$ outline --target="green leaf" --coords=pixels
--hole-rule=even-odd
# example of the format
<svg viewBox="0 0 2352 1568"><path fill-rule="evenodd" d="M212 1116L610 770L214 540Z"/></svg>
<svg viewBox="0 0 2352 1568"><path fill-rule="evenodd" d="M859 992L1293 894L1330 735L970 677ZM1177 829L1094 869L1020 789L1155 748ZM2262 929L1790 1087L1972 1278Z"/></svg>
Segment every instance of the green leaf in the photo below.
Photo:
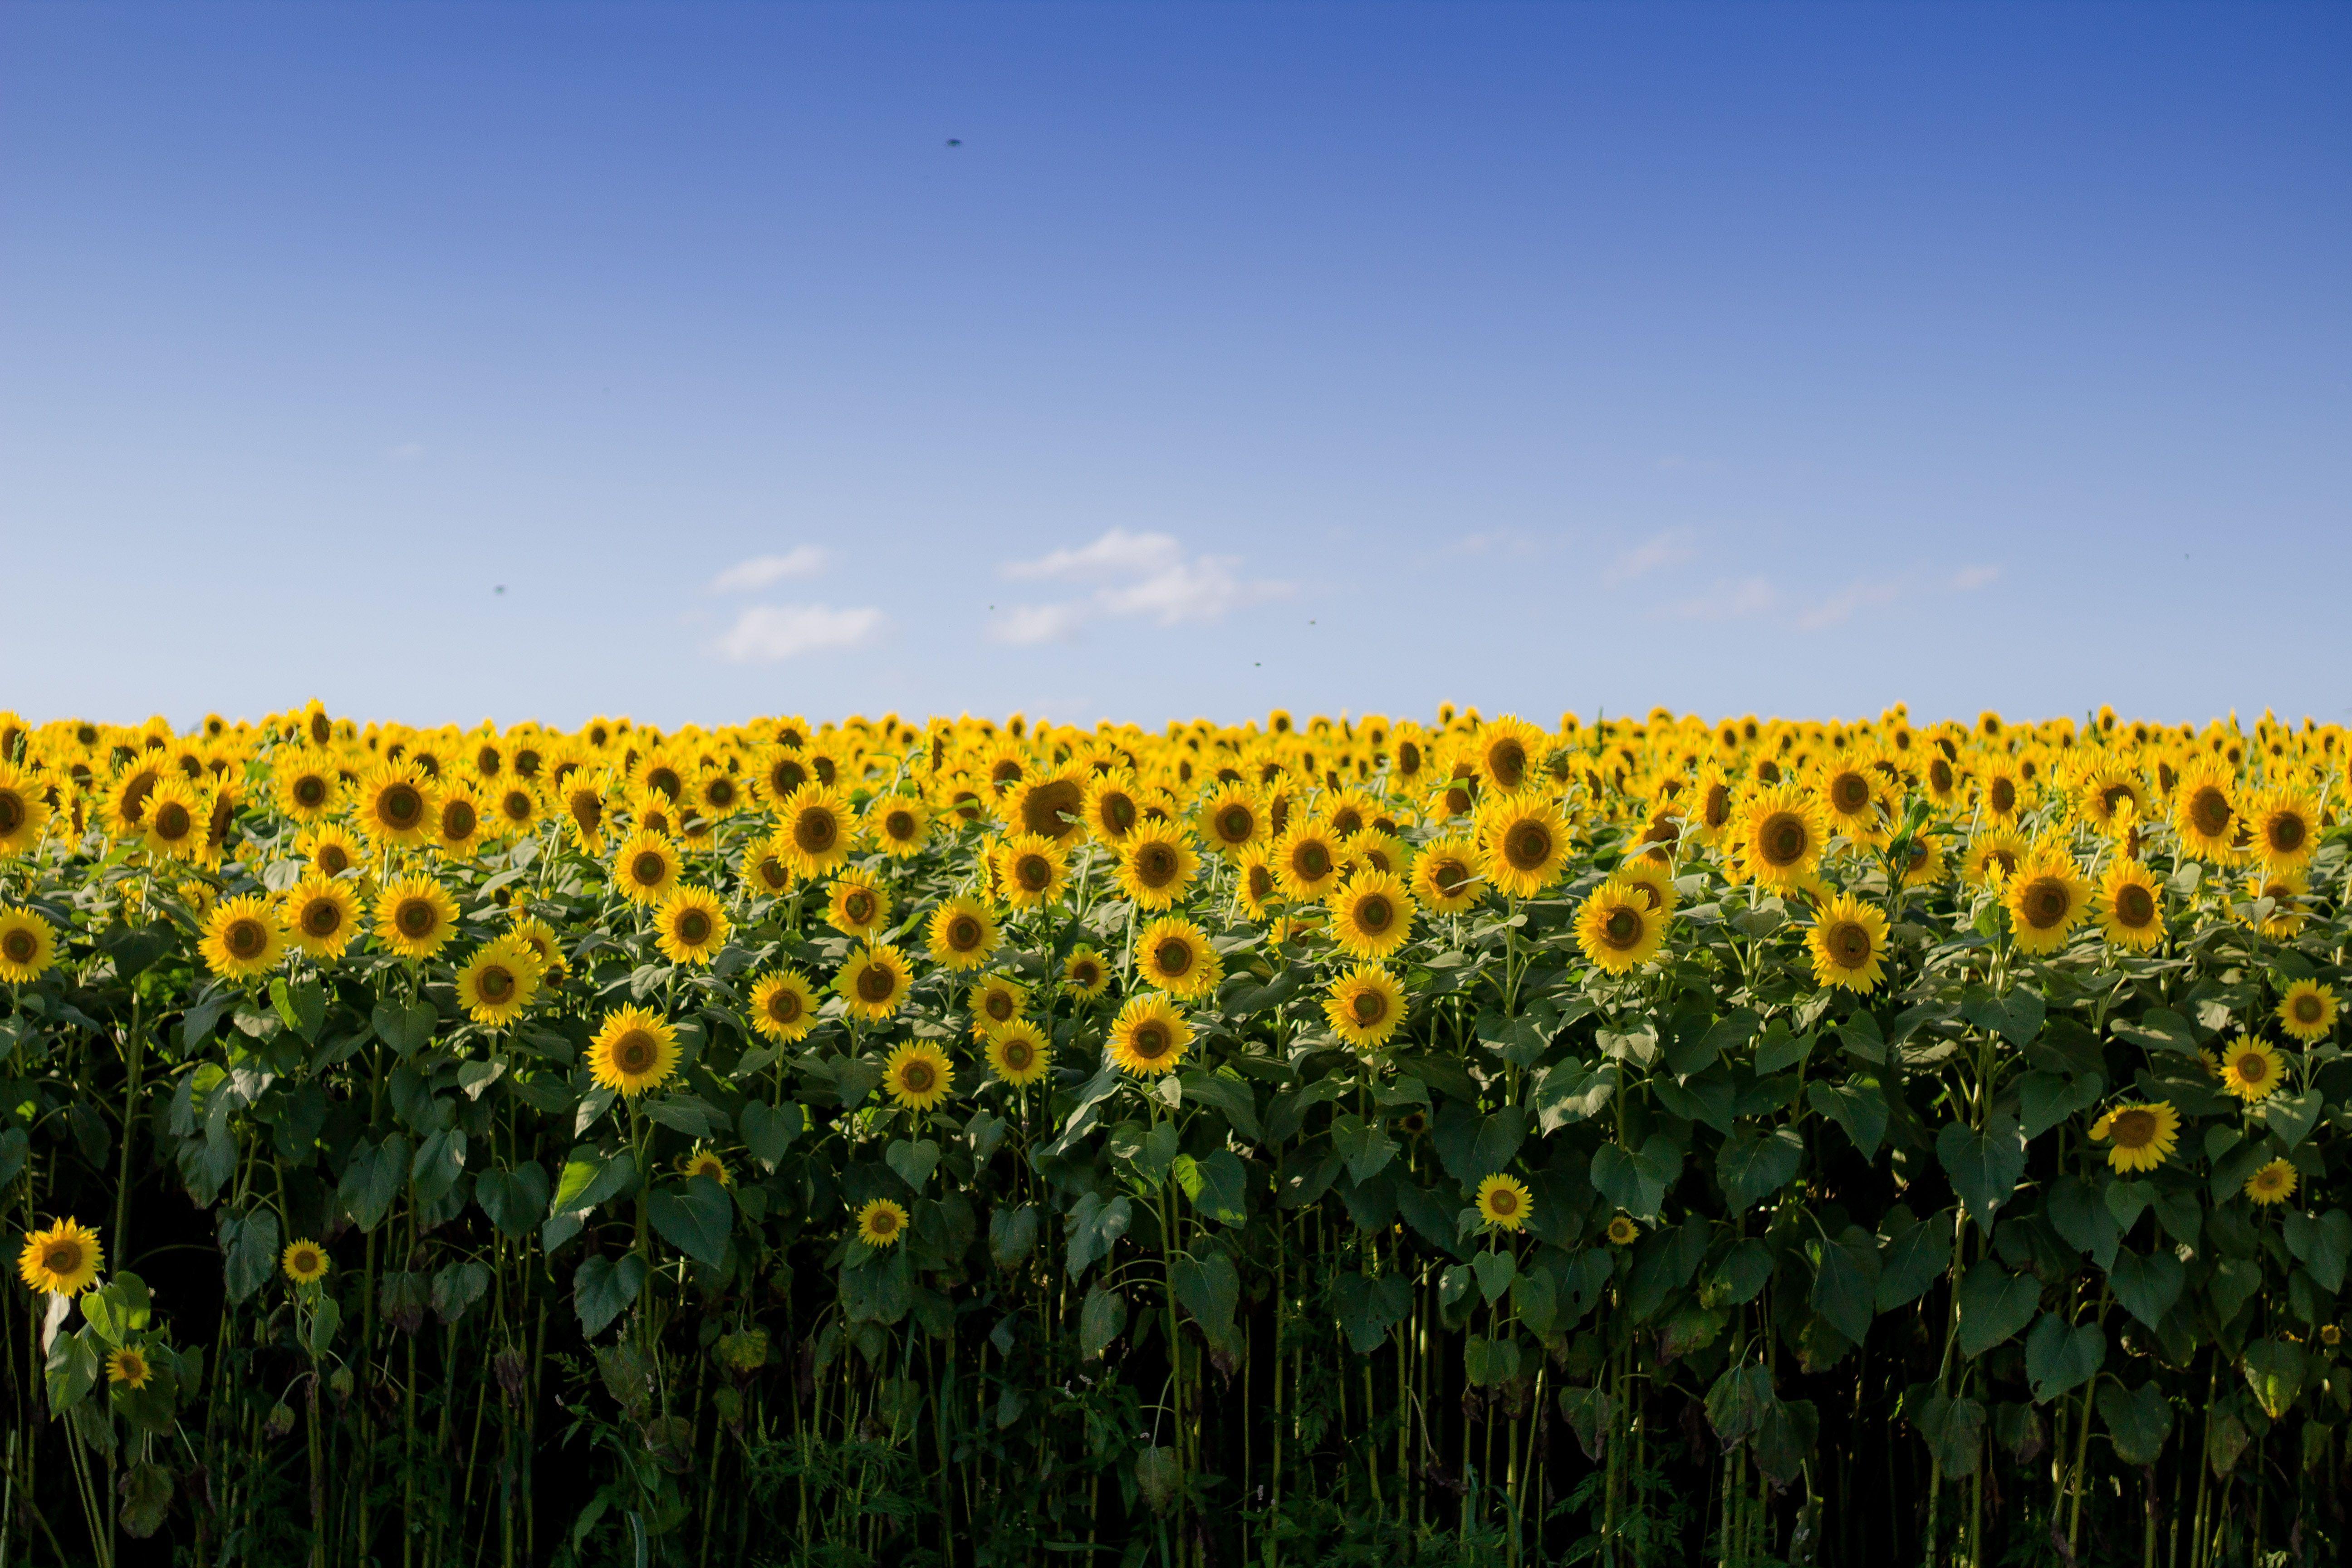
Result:
<svg viewBox="0 0 2352 1568"><path fill-rule="evenodd" d="M2119 1250L2107 1277L2115 1297L2133 1316L2150 1328L2156 1328L2179 1300L2186 1274L2178 1258L2167 1250L2144 1257L2126 1248Z"/></svg>
<svg viewBox="0 0 2352 1568"><path fill-rule="evenodd" d="M614 1260L599 1256L585 1259L574 1273L573 1306L584 1334L593 1339L634 1302L642 1288L647 1268L643 1258L633 1251Z"/></svg>
<svg viewBox="0 0 2352 1568"><path fill-rule="evenodd" d="M2016 1121L1997 1111L1989 1116L1981 1132L1958 1121L1945 1124L1936 1139L1938 1157L1974 1220L1989 1232L1999 1209L2011 1197L2025 1169L2026 1147Z"/></svg>
<svg viewBox="0 0 2352 1568"><path fill-rule="evenodd" d="M2103 1332L2095 1321L2071 1326L2056 1313L2044 1313L2035 1323L2026 1343L2026 1373L2036 1403L2048 1403L2095 1377L2104 1364L2106 1347Z"/></svg>
<svg viewBox="0 0 2352 1568"><path fill-rule="evenodd" d="M304 979L289 982L282 975L269 981L268 994L276 1011L283 1023L307 1043L315 1044L324 1021L326 1004L324 992L315 980Z"/></svg>
<svg viewBox="0 0 2352 1568"><path fill-rule="evenodd" d="M707 1267L717 1268L725 1258L733 1215L733 1204L723 1186L711 1175L698 1175L684 1183L679 1190L656 1189L647 1199L647 1216L655 1231L666 1241Z"/></svg>
<svg viewBox="0 0 2352 1568"><path fill-rule="evenodd" d="M417 1206L426 1208L445 1196L464 1169L468 1137L462 1129L452 1127L432 1132L419 1146L410 1173Z"/></svg>
<svg viewBox="0 0 2352 1568"><path fill-rule="evenodd" d="M1079 1328L1080 1349L1085 1359L1098 1359L1108 1347L1124 1330L1128 1316L1128 1307L1124 1295L1098 1281L1088 1291L1082 1308ZM1034 1214L1034 1209L1023 1211Z"/></svg>
<svg viewBox="0 0 2352 1568"><path fill-rule="evenodd" d="M2118 1458L2134 1467L2154 1466L2174 1425L2174 1411L2156 1382L2152 1379L2137 1391L2129 1390L2119 1382L2111 1382L2101 1388L2097 1401L2099 1414L2109 1433L2110 1442Z"/></svg>
<svg viewBox="0 0 2352 1568"><path fill-rule="evenodd" d="M1875 1276L1880 1265L1874 1240L1858 1227L1850 1227L1843 1237L1834 1240L1817 1238L1808 1243L1805 1250L1815 1265L1815 1277L1810 1299L1812 1309L1848 1340L1859 1344L1864 1341L1875 1313Z"/></svg>
<svg viewBox="0 0 2352 1568"><path fill-rule="evenodd" d="M886 1151L885 1159L889 1167L909 1188L920 1194L939 1163L942 1152L935 1141L926 1139L919 1142L904 1139L893 1140Z"/></svg>
<svg viewBox="0 0 2352 1568"><path fill-rule="evenodd" d="M998 1268L1007 1270L1017 1269L1035 1249L1042 1231L1042 1212L1036 1205L1030 1204L1013 1207L997 1207L990 1216L990 1247L992 1258Z"/></svg>
<svg viewBox="0 0 2352 1568"><path fill-rule="evenodd" d="M1957 1210L1948 1207L1930 1218L1917 1222L1895 1237L1885 1247L1875 1293L1875 1303L1880 1312L1891 1311L1917 1299L1946 1273L1953 1256Z"/></svg>
<svg viewBox="0 0 2352 1568"><path fill-rule="evenodd" d="M1212 1251L1205 1258L1180 1253L1169 1265L1170 1284L1179 1304L1190 1314L1213 1347L1226 1351L1235 1348L1237 1342L1234 1315L1239 1301L1239 1279L1233 1261L1222 1251Z"/></svg>
<svg viewBox="0 0 2352 1568"><path fill-rule="evenodd" d="M1972 1359L2015 1335L2033 1321L2040 1305L2040 1286L2032 1276L2013 1276L1990 1258L1973 1264L1963 1278L1958 1294L1958 1340L1962 1352Z"/></svg>
<svg viewBox="0 0 2352 1568"><path fill-rule="evenodd" d="M1946 1479L1958 1479L1973 1473L1980 1460L1986 1418L1985 1409L1975 1398L1953 1398L1940 1392L1927 1399L1913 1417Z"/></svg>
<svg viewBox="0 0 2352 1568"><path fill-rule="evenodd" d="M370 1017L374 1032L404 1061L430 1043L438 1021L437 1011L428 1003L419 1001L404 1005L389 1000L376 1005Z"/></svg>
<svg viewBox="0 0 2352 1568"><path fill-rule="evenodd" d="M526 1237L545 1213L550 1200L550 1183L544 1169L536 1161L525 1161L509 1171L492 1166L478 1174L473 1192L474 1199L499 1231L513 1240Z"/></svg>
<svg viewBox="0 0 2352 1568"><path fill-rule="evenodd" d="M1601 1144L1592 1157L1590 1174L1592 1185L1613 1203L1638 1219L1654 1222L1667 1190L1680 1173L1685 1152L1664 1133L1653 1134L1637 1153L1614 1143Z"/></svg>
<svg viewBox="0 0 2352 1568"><path fill-rule="evenodd" d="M1465 1373L1473 1386L1493 1386L1509 1382L1518 1374L1520 1364L1519 1348L1514 1341L1472 1334L1465 1341Z"/></svg>
<svg viewBox="0 0 2352 1568"><path fill-rule="evenodd" d="M588 1145L573 1148L559 1177L550 1206L550 1215L579 1214L634 1190L638 1178L635 1156L625 1149L608 1157Z"/></svg>
<svg viewBox="0 0 2352 1568"><path fill-rule="evenodd" d="M312 1305L303 1337L304 1348L314 1360L324 1357L331 1350L341 1321L341 1306L333 1296L320 1293ZM487 1284L487 1269L483 1274Z"/></svg>
<svg viewBox="0 0 2352 1568"><path fill-rule="evenodd" d="M1727 1452L1746 1441L1759 1430L1770 1405L1779 1403L1769 1367L1758 1363L1727 1369L1716 1379L1704 1402L1710 1425Z"/></svg>
<svg viewBox="0 0 2352 1568"><path fill-rule="evenodd" d="M100 1376L100 1360L90 1339L79 1334L59 1333L50 1344L45 1370L45 1380L52 1415L62 1415L77 1406L94 1387Z"/></svg>
<svg viewBox="0 0 2352 1568"><path fill-rule="evenodd" d="M222 1215L219 1224L222 1242L226 1254L224 1271L227 1292L231 1302L243 1302L268 1282L278 1265L279 1231L277 1215L265 1208L256 1208L242 1215Z"/></svg>
<svg viewBox="0 0 2352 1568"><path fill-rule="evenodd" d="M1223 1114L1234 1131L1255 1142L1263 1140L1253 1089L1244 1080L1223 1073L1188 1068L1178 1075L1186 1099L1212 1107Z"/></svg>
<svg viewBox="0 0 2352 1568"><path fill-rule="evenodd" d="M1334 1300L1338 1317L1353 1350L1360 1354L1370 1354L1386 1342L1389 1331L1410 1315L1412 1298L1410 1282L1400 1275L1366 1276L1360 1274L1342 1274L1334 1284Z"/></svg>
<svg viewBox="0 0 2352 1568"><path fill-rule="evenodd" d="M1071 1280L1080 1279L1094 1262L1108 1257L1119 1237L1125 1234L1132 1216L1132 1206L1128 1197L1122 1194L1105 1202L1099 1194L1090 1192L1081 1195L1066 1218L1066 1266Z"/></svg>
<svg viewBox="0 0 2352 1568"><path fill-rule="evenodd" d="M1713 1022L1706 1029L1678 1036L1666 1050L1667 1065L1673 1072L1685 1077L1704 1071L1720 1057L1737 1053L1753 1038L1761 1023L1757 1013L1743 1006Z"/></svg>
<svg viewBox="0 0 2352 1568"><path fill-rule="evenodd" d="M746 1149L762 1167L772 1173L793 1142L805 1129L805 1116L800 1104L788 1101L775 1107L756 1100L746 1102L736 1121Z"/></svg>
<svg viewBox="0 0 2352 1568"><path fill-rule="evenodd" d="M2050 1071L2036 1070L2026 1073L2020 1080L2021 1130L2029 1141L2095 1105L2104 1092L2104 1081L2097 1073L2070 1079Z"/></svg>
<svg viewBox="0 0 2352 1568"><path fill-rule="evenodd" d="M1517 1277L1517 1261L1511 1253L1496 1250L1486 1250L1473 1257L1472 1265L1485 1300L1491 1306L1499 1300Z"/></svg>
<svg viewBox="0 0 2352 1568"><path fill-rule="evenodd" d="M1238 1155L1229 1149L1218 1149L1197 1162L1190 1156L1179 1156L1174 1173L1179 1186L1198 1211L1225 1226L1245 1224L1247 1170Z"/></svg>
<svg viewBox="0 0 2352 1568"><path fill-rule="evenodd" d="M444 1324L455 1323L471 1306L483 1299L492 1279L488 1268L479 1261L467 1260L446 1265L433 1279L429 1298L432 1310Z"/></svg>
<svg viewBox="0 0 2352 1568"><path fill-rule="evenodd" d="M362 1232L371 1232L385 1218L406 1180L410 1148L405 1137L392 1132L378 1146L361 1145L346 1167L338 1187L338 1197L344 1210Z"/></svg>
<svg viewBox="0 0 2352 1568"><path fill-rule="evenodd" d="M1659 1312L1672 1295L1687 1285L1708 1251L1708 1227L1705 1222L1696 1221L1678 1226L1663 1227L1644 1236L1637 1246L1625 1299L1625 1307L1635 1322L1646 1321Z"/></svg>
<svg viewBox="0 0 2352 1568"><path fill-rule="evenodd" d="M2111 1268L2121 1236L2120 1226L2094 1187L2078 1175L2060 1176L2048 1189L2045 1211L2054 1228L2070 1246L2090 1257L2103 1271Z"/></svg>
<svg viewBox="0 0 2352 1568"><path fill-rule="evenodd" d="M904 1319L915 1301L914 1269L905 1246L876 1250L859 1245L852 1247L852 1260L842 1268L840 1285L844 1314L851 1322L894 1324Z"/></svg>
<svg viewBox="0 0 2352 1568"><path fill-rule="evenodd" d="M148 1326L152 1319L152 1295L142 1279L134 1273L121 1269L104 1287L87 1292L79 1298L80 1310L90 1329L110 1346L120 1347Z"/></svg>
<svg viewBox="0 0 2352 1568"><path fill-rule="evenodd" d="M121 1501L118 1517L126 1534L142 1541L154 1535L167 1519L175 1489L170 1471L152 1460L142 1459L130 1465L117 1486Z"/></svg>
<svg viewBox="0 0 2352 1568"><path fill-rule="evenodd" d="M2047 1011L2042 998L2032 990L2018 986L1999 998L1981 987L1971 986L1960 1005L1963 1016L1988 1033L1999 1035L2021 1049L2032 1042L2042 1029Z"/></svg>
<svg viewBox="0 0 2352 1568"><path fill-rule="evenodd" d="M1762 1134L1744 1127L1722 1142L1717 1158L1717 1176L1728 1200L1730 1215L1737 1216L1786 1185L1794 1177L1804 1157L1804 1142L1793 1128L1782 1126Z"/></svg>
<svg viewBox="0 0 2352 1568"><path fill-rule="evenodd" d="M1887 1125L1889 1110L1883 1089L1874 1080L1858 1077L1835 1085L1818 1079L1807 1084L1808 1100L1815 1110L1840 1126L1865 1159L1874 1158Z"/></svg>
<svg viewBox="0 0 2352 1568"><path fill-rule="evenodd" d="M2296 1401L2309 1373L2309 1360L2302 1347L2290 1342L2273 1340L2256 1342L2246 1346L2242 1364L2248 1385L2266 1415L2275 1421L2283 1419Z"/></svg>
<svg viewBox="0 0 2352 1568"><path fill-rule="evenodd" d="M2338 1207L2315 1219L2297 1210L2287 1209L2284 1221L2284 1237L2291 1253L2307 1268L2316 1282L2331 1295L2342 1289L2348 1260L2352 1260L2352 1215Z"/></svg>
<svg viewBox="0 0 2352 1568"><path fill-rule="evenodd" d="M1346 1163L1351 1179L1360 1184L1369 1181L1391 1162L1399 1147L1380 1121L1368 1121L1351 1112L1335 1117L1330 1127L1333 1148Z"/></svg>
<svg viewBox="0 0 2352 1568"><path fill-rule="evenodd" d="M2274 1094L2261 1106L2260 1112L2265 1123L2290 1152L2299 1145L2315 1128L2326 1108L2324 1091L2315 1087L2296 1095Z"/></svg>
<svg viewBox="0 0 2352 1568"><path fill-rule="evenodd" d="M2159 1007L2150 1009L2137 1020L2118 1020L2109 1026L2114 1035L2152 1051L2179 1053L2192 1057L2199 1054L2198 1037L2187 1019L2170 1009Z"/></svg>
<svg viewBox="0 0 2352 1568"><path fill-rule="evenodd" d="M1735 1243L1700 1283L1700 1300L1709 1307L1742 1305L1754 1299L1769 1280L1774 1264L1770 1246L1761 1238L1750 1237Z"/></svg>

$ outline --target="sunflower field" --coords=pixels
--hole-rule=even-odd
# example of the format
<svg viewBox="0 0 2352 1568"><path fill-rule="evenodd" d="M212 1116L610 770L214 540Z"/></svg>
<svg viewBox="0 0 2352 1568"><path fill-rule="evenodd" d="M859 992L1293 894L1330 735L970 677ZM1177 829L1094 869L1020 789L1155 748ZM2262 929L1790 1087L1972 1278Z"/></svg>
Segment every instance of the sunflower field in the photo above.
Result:
<svg viewBox="0 0 2352 1568"><path fill-rule="evenodd" d="M1 1295L0 1565L1159 1564L2132 1563L2176 1568L2342 1562L2351 1381L2336 1321L2352 1249L2344 1153L2352 1095L2337 1021L2347 954L2346 731L2276 721L1815 722L1480 715L1067 728L1039 721L762 719L722 730L362 725L313 705L254 722L0 722L0 1183L19 1279Z"/></svg>

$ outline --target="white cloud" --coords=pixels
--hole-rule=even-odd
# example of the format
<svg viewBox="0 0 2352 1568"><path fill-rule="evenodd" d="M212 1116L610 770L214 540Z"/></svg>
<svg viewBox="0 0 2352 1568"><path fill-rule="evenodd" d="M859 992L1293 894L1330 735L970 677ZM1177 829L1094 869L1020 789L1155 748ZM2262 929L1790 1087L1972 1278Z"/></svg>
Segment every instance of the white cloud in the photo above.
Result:
<svg viewBox="0 0 2352 1568"><path fill-rule="evenodd" d="M1013 578L1092 581L1103 584L1087 597L1049 604L1015 605L991 623L986 633L994 641L1024 646L1070 637L1088 620L1105 616L1146 618L1164 626L1216 620L1237 609L1288 596L1294 591L1288 583L1242 577L1239 556L1188 556L1170 534L1129 532L1116 527L1087 545L1055 551L1037 560L1005 563L1002 574Z"/></svg>
<svg viewBox="0 0 2352 1568"><path fill-rule="evenodd" d="M813 576L824 570L828 559L826 552L815 545L800 545L784 553L758 556L735 563L718 574L707 587L713 594L741 592L763 587L783 579Z"/></svg>
<svg viewBox="0 0 2352 1568"><path fill-rule="evenodd" d="M756 605L746 608L713 647L720 657L736 663L773 662L813 652L855 648L871 642L885 622L881 610L870 607L835 609L824 605Z"/></svg>
<svg viewBox="0 0 2352 1568"><path fill-rule="evenodd" d="M1696 552L1685 534L1676 531L1660 534L1620 554L1604 574L1604 581L1611 586L1621 586L1649 574L1679 565L1694 558Z"/></svg>
<svg viewBox="0 0 2352 1568"><path fill-rule="evenodd" d="M1858 610L1892 604L1903 593L1901 584L1892 582L1853 584L1808 607L1799 615L1796 624L1800 629L1809 631L1822 630L1847 622Z"/></svg>
<svg viewBox="0 0 2352 1568"><path fill-rule="evenodd" d="M1951 578L1950 585L1955 591L1967 592L1980 589L1995 582L2001 575L2001 568L1997 565L1976 565L1963 568Z"/></svg>
<svg viewBox="0 0 2352 1568"><path fill-rule="evenodd" d="M1722 621L1768 614L1780 604L1780 595L1766 578L1752 577L1736 582L1721 580L1705 593L1681 601L1674 606L1674 613L1681 618L1706 621Z"/></svg>

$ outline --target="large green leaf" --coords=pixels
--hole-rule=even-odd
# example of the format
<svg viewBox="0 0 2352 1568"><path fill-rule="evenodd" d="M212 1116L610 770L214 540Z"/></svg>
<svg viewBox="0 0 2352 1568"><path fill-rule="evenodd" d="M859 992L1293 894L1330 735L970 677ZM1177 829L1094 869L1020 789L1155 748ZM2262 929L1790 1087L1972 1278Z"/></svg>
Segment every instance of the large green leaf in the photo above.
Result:
<svg viewBox="0 0 2352 1568"><path fill-rule="evenodd" d="M657 1188L647 1196L647 1217L656 1232L665 1240L706 1267L717 1268L725 1259L735 1206L723 1186L711 1175L697 1175L673 1188Z"/></svg>
<svg viewBox="0 0 2352 1568"><path fill-rule="evenodd" d="M2167 1250L2144 1256L2128 1249L2120 1249L2107 1276L2115 1297L2133 1316L2152 1329L2158 1326L2179 1298L2185 1280L2185 1271L2178 1258Z"/></svg>
<svg viewBox="0 0 2352 1568"><path fill-rule="evenodd" d="M1913 1417L1945 1478L1957 1479L1973 1473L1981 1459L1987 1412L1979 1401L1967 1397L1955 1398L1939 1392L1926 1399Z"/></svg>
<svg viewBox="0 0 2352 1568"><path fill-rule="evenodd" d="M1198 1161L1189 1155L1178 1155L1172 1172L1178 1185L1199 1213L1224 1226L1239 1226L1246 1223L1247 1167L1233 1150L1219 1148Z"/></svg>
<svg viewBox="0 0 2352 1568"><path fill-rule="evenodd" d="M1971 1265L1961 1281L1957 1299L1958 1313L1958 1338L1962 1352L1972 1359L2022 1331L2033 1319L2040 1306L2040 1285L2030 1276L2013 1276L1990 1258Z"/></svg>
<svg viewBox="0 0 2352 1568"><path fill-rule="evenodd" d="M1782 1188L1796 1173L1804 1157L1804 1141L1793 1128L1784 1126L1761 1133L1744 1127L1725 1141L1717 1153L1717 1175L1728 1201L1730 1214L1736 1216Z"/></svg>
<svg viewBox="0 0 2352 1568"><path fill-rule="evenodd" d="M1874 1239L1858 1227L1851 1227L1835 1240L1816 1237L1806 1245L1806 1251L1816 1270L1810 1299L1813 1310L1848 1340L1860 1344L1865 1338L1875 1313L1876 1280L1880 1261Z"/></svg>
<svg viewBox="0 0 2352 1568"><path fill-rule="evenodd" d="M2105 1362L2105 1338L2096 1321L2070 1325L2056 1313L2044 1313L2035 1323L2026 1343L2026 1369L2035 1403L2046 1403L2069 1392L2095 1376Z"/></svg>
<svg viewBox="0 0 2352 1568"><path fill-rule="evenodd" d="M2310 1358L2300 1345L2283 1340L2258 1341L2246 1346L2242 1362L2246 1383L2266 1415L2275 1421L2283 1418L2294 1404L2310 1373Z"/></svg>
<svg viewBox="0 0 2352 1568"><path fill-rule="evenodd" d="M1652 1135L1638 1152L1629 1152L1616 1143L1602 1143L1591 1158L1590 1178L1593 1186L1616 1205L1639 1219L1654 1220L1667 1191L1681 1171L1685 1151L1663 1132Z"/></svg>
<svg viewBox="0 0 2352 1568"><path fill-rule="evenodd" d="M1998 1112L1989 1115L1981 1131L1958 1121L1945 1124L1936 1140L1938 1157L1972 1218L1989 1232L1999 1211L2012 1196L2025 1168L2026 1148L2016 1121Z"/></svg>
<svg viewBox="0 0 2352 1568"><path fill-rule="evenodd" d="M1359 1184L1366 1182L1390 1163L1399 1147L1380 1120L1368 1121L1350 1112L1335 1117L1330 1127L1333 1147L1346 1163L1351 1178Z"/></svg>
<svg viewBox="0 0 2352 1568"><path fill-rule="evenodd" d="M2153 1379L2133 1392L2119 1382L2110 1382L2101 1388L2097 1401L2098 1410L2116 1456L2126 1464L2141 1467L2154 1466L2174 1425L2173 1408Z"/></svg>
<svg viewBox="0 0 2352 1568"><path fill-rule="evenodd" d="M1357 1353L1370 1353L1386 1342L1389 1331L1410 1314L1412 1300L1411 1283L1400 1275L1369 1276L1345 1273L1334 1284L1334 1302L1340 1325Z"/></svg>
<svg viewBox="0 0 2352 1568"><path fill-rule="evenodd" d="M1807 1085L1807 1097L1814 1110L1838 1124L1865 1159L1874 1158L1885 1134L1890 1112L1883 1088L1874 1079L1857 1077L1838 1085L1817 1079Z"/></svg>
<svg viewBox="0 0 2352 1568"><path fill-rule="evenodd" d="M1954 1254L1954 1235L1957 1209L1948 1208L1937 1215L1912 1225L1895 1237L1885 1249L1875 1292L1875 1304L1879 1312L1890 1311L1910 1303L1927 1291L1949 1268Z"/></svg>
<svg viewBox="0 0 2352 1568"><path fill-rule="evenodd" d="M1231 1350L1238 1343L1234 1316L1239 1303L1239 1277L1232 1259L1221 1251L1213 1251L1203 1258L1181 1253L1169 1262L1169 1281L1178 1302L1193 1320L1213 1349Z"/></svg>
<svg viewBox="0 0 2352 1568"><path fill-rule="evenodd" d="M600 1256L586 1258L574 1272L573 1305L583 1333L593 1339L635 1301L643 1286L646 1271L644 1258L630 1252L615 1260Z"/></svg>

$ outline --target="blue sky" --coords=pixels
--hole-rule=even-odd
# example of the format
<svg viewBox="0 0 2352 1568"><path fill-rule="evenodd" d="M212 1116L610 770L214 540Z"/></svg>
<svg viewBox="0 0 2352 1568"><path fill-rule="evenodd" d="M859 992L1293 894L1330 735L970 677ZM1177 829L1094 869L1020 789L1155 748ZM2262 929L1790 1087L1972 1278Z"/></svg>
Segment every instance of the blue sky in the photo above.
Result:
<svg viewBox="0 0 2352 1568"><path fill-rule="evenodd" d="M2101 702L2163 720L2263 708L2351 721L2352 10L2340 5L9 5L0 6L0 700L35 717L255 714L318 695L341 711L419 722L1012 710L1076 721L1317 710L1679 709L1793 714L2080 712Z"/></svg>

